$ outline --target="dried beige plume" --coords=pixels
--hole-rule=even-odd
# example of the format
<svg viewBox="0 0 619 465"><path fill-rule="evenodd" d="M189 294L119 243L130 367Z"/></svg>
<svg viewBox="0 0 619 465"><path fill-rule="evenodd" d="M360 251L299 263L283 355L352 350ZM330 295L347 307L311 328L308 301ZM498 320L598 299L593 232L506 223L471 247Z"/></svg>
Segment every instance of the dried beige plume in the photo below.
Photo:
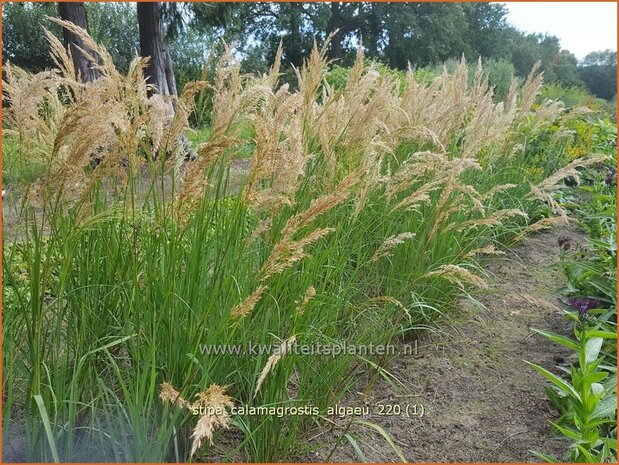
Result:
<svg viewBox="0 0 619 465"><path fill-rule="evenodd" d="M398 209L403 209L411 211L417 210L421 204L430 203L431 201L430 193L437 190L445 183L444 179L439 178L430 181L422 185L416 189L408 196L403 199L392 208L392 212Z"/></svg>
<svg viewBox="0 0 619 465"><path fill-rule="evenodd" d="M529 113L533 104L543 85L543 73L538 72L541 66L541 62L537 61L534 65L521 89L521 95L517 117L517 119L521 119Z"/></svg>
<svg viewBox="0 0 619 465"><path fill-rule="evenodd" d="M244 301L236 306L231 310L230 317L233 319L240 319L244 317L248 314L252 312L264 292L267 288L267 286L258 286Z"/></svg>
<svg viewBox="0 0 619 465"><path fill-rule="evenodd" d="M583 168L590 165L603 162L608 159L608 155L595 155L588 158L579 158L560 169L537 185L530 185L531 190L529 195L549 205L554 214L558 214L562 217L566 217L567 213L563 207L554 199L553 192L562 187L564 178L573 177L578 183L580 179L580 174L577 168Z"/></svg>
<svg viewBox="0 0 619 465"><path fill-rule="evenodd" d="M299 304L296 310L297 315L301 315L305 312L305 308L311 299L316 295L316 291L314 287L310 286L307 290L302 300Z"/></svg>
<svg viewBox="0 0 619 465"><path fill-rule="evenodd" d="M607 155L597 154L599 155L594 155L588 158L579 158L573 161L553 174L537 185L538 189L544 192L549 192L558 188L563 180L568 177L573 177L578 183L579 179L579 175L578 168L583 168L597 163L601 163L609 159Z"/></svg>
<svg viewBox="0 0 619 465"><path fill-rule="evenodd" d="M60 122L64 116L64 107L58 98L59 76L55 71L48 71L32 74L7 62L3 67L4 77L2 84L2 101L7 103L3 111L3 122L7 127L3 129L3 134L12 136L21 142L17 147L19 157L50 165L50 154L53 150L55 136Z"/></svg>
<svg viewBox="0 0 619 465"><path fill-rule="evenodd" d="M532 130L540 130L544 127L550 127L557 119L561 115L565 112L565 107L563 102L558 100L545 100L539 105L531 115L528 121L529 128Z"/></svg>
<svg viewBox="0 0 619 465"><path fill-rule="evenodd" d="M82 41L85 47L76 47L88 61L95 64L94 68L98 69L102 74L114 78L116 78L120 76L113 62L112 57L105 47L100 45L82 28L71 22L52 17L46 16L46 19L68 30L79 37Z"/></svg>
<svg viewBox="0 0 619 465"><path fill-rule="evenodd" d="M473 250L464 255L464 258L472 258L478 255L503 255L506 253L497 249L492 245L479 248Z"/></svg>
<svg viewBox="0 0 619 465"><path fill-rule="evenodd" d="M305 172L305 167L308 157L303 134L302 122L298 111L300 102L299 95L290 93L287 86L283 86L276 93L266 92L264 101L253 118L254 129L256 133L255 146L250 174L243 193L244 201L257 212L267 211L272 215L286 205L292 205L301 179Z"/></svg>
<svg viewBox="0 0 619 465"><path fill-rule="evenodd" d="M427 151L413 153L390 178L386 193L388 197L392 197L396 194L410 187L420 178L433 171L445 169L449 162L445 154Z"/></svg>
<svg viewBox="0 0 619 465"><path fill-rule="evenodd" d="M259 222L252 232L248 240L250 244L254 242L259 238L271 230L272 226L273 218L271 217L267 217Z"/></svg>
<svg viewBox="0 0 619 465"><path fill-rule="evenodd" d="M259 391L261 386L269 373L273 370L282 357L288 353L293 345L296 341L296 335L293 335L282 343L269 358L260 375L257 381L256 386L254 393L254 398L256 397Z"/></svg>
<svg viewBox="0 0 619 465"><path fill-rule="evenodd" d="M450 230L455 227L457 231L465 231L473 228L484 227L491 227L503 224L504 220L517 216L528 219L528 215L523 211L519 209L502 209L504 210L499 210L486 217L479 218L466 221L460 224L452 223L447 226L445 230Z"/></svg>
<svg viewBox="0 0 619 465"><path fill-rule="evenodd" d="M515 242L519 242L527 236L532 233L544 230L551 229L554 225L559 224L568 224L570 220L566 215L562 215L556 217L544 218L530 225L518 234L513 240Z"/></svg>
<svg viewBox="0 0 619 465"><path fill-rule="evenodd" d="M43 30L50 47L50 54L53 61L60 71L62 78L62 84L68 87L67 98L73 102L77 95L78 99L81 94L84 84L79 81L78 74L75 69L74 63L70 52L54 34L44 28Z"/></svg>
<svg viewBox="0 0 619 465"><path fill-rule="evenodd" d="M175 199L179 222L182 225L187 223L191 214L204 196L209 185L207 178L207 170L212 166L220 159L227 149L236 143L236 139L223 137L216 140L212 140L198 147L198 157L188 163L182 184L176 195Z"/></svg>
<svg viewBox="0 0 619 465"><path fill-rule="evenodd" d="M339 184L332 193L326 194L312 201L309 208L291 217L287 222L283 231L284 236L291 236L326 212L336 207L346 200L350 195L351 190L358 182L359 173L353 172L343 180Z"/></svg>
<svg viewBox="0 0 619 465"><path fill-rule="evenodd" d="M300 260L306 257L305 247L319 240L332 232L334 228L318 228L299 240L293 239L300 231L326 212L334 208L349 198L352 187L358 182L358 174L354 172L346 178L330 193L313 200L307 209L290 217L284 226L281 237L262 266L259 272L261 281L264 281L274 274L284 271Z"/></svg>
<svg viewBox="0 0 619 465"><path fill-rule="evenodd" d="M474 285L481 289L487 289L488 286L484 279L459 265L449 264L447 265L443 265L433 271L429 272L424 275L426 277L440 277L455 284L462 289L466 288L464 283L469 283Z"/></svg>
<svg viewBox="0 0 619 465"><path fill-rule="evenodd" d="M304 65L301 70L294 68L298 83L299 94L301 95L303 120L305 124L309 124L313 117L314 103L318 89L323 81L324 73L328 65L326 57L327 48L333 34L330 34L323 44L323 47L319 50L315 40L309 58L304 61Z"/></svg>
<svg viewBox="0 0 619 465"><path fill-rule="evenodd" d="M273 275L280 273L291 267L295 263L309 255L305 251L305 247L315 242L333 232L334 228L320 228L313 231L306 236L299 240L293 240L288 236L278 242L273 249L271 253L259 271L260 279L263 282Z"/></svg>
<svg viewBox="0 0 619 465"><path fill-rule="evenodd" d="M230 416L227 409L234 406L233 399L226 394L227 387L213 384L205 391L201 392L196 395L197 399L193 404L183 399L170 383L165 382L161 384L159 397L164 402L168 402L182 407L190 411L197 411L201 415L194 428L191 436L193 440L190 455L191 458L202 446L205 440L212 444L213 433L220 428L228 428Z"/></svg>
<svg viewBox="0 0 619 465"><path fill-rule="evenodd" d="M171 403L172 405L176 405L187 409L191 409L191 404L182 397L179 392L175 390L173 386L169 382L165 382L160 385L160 392L159 397L164 403L167 402Z"/></svg>
<svg viewBox="0 0 619 465"><path fill-rule="evenodd" d="M198 400L192 405L192 409L201 408L205 409L206 413L202 415L195 426L191 436L193 440L190 455L191 458L202 446L205 440L212 444L213 433L220 428L228 429L230 417L227 409L235 405L232 398L226 394L226 386L221 386L213 384L205 391L197 394Z"/></svg>
<svg viewBox="0 0 619 465"><path fill-rule="evenodd" d="M374 262L386 256L390 256L392 254L392 250L397 246L415 237L415 233L410 232L407 232L392 236L391 236L384 241L379 247L374 254L370 261L370 262Z"/></svg>

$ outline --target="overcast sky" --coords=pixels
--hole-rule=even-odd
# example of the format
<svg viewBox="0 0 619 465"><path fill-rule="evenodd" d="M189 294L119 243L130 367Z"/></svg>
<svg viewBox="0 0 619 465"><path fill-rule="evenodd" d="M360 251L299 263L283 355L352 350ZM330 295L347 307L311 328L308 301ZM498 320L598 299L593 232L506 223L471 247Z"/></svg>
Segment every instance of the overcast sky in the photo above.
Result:
<svg viewBox="0 0 619 465"><path fill-rule="evenodd" d="M519 29L528 32L548 33L559 37L562 47L574 53L579 60L592 51L608 49L617 50L617 3L603 2L505 2L509 11L507 21Z"/></svg>

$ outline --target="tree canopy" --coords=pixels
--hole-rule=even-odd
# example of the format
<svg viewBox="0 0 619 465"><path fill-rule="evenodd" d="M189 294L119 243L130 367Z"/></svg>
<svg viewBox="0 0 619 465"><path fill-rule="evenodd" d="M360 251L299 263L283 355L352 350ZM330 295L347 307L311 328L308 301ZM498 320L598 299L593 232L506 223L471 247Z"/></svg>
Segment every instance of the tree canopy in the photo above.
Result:
<svg viewBox="0 0 619 465"><path fill-rule="evenodd" d="M220 39L233 43L244 57L245 71L267 71L281 41L284 47L283 70L291 75L291 66L298 67L310 51L314 41L322 42L332 33L328 54L335 63L345 66L352 64L358 46L362 42L367 57L396 69L435 66L452 58L464 57L471 61L482 60L510 62L517 76L526 76L536 62L541 60L546 82L557 83L567 86L585 86L599 97L610 99L616 94L616 51L593 52L579 63L574 55L561 47L559 39L551 35L523 33L506 22L507 7L499 3L432 3L416 2L394 3L162 3L160 14L168 49L179 84L198 77L211 48ZM45 15L56 16L55 5L36 3L8 3L3 6L3 59L33 71L50 66L49 60L41 28L45 27L60 35L60 30L45 19ZM86 3L91 35L109 49L121 69L125 69L140 48L135 3Z"/></svg>

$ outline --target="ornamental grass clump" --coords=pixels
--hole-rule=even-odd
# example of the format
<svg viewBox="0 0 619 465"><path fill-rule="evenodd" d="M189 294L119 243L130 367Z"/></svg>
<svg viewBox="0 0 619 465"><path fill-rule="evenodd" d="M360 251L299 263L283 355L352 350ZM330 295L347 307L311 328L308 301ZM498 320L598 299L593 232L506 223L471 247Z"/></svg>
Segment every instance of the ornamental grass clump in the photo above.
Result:
<svg viewBox="0 0 619 465"><path fill-rule="evenodd" d="M33 74L7 64L3 89L5 138L10 138L19 157L30 158L46 166L42 175L21 189L21 223L3 257L3 289L15 297L5 301L3 333L4 424L9 434L27 431L28 460L84 460L96 452L98 461L175 461L212 459L213 447L229 447L217 458L259 461L284 461L299 442L310 440L314 428L326 427L325 412L345 396L355 398L366 373L384 369L390 360L380 355L361 356L347 353L334 357L297 354L296 345L387 345L420 326L432 326L461 294L491 285L478 262L527 231L528 222L554 221L551 210L540 220L538 211L560 180L592 161L579 160L553 175L539 171L524 144L549 118L561 122L560 108L538 114L532 109L542 81L535 69L521 88L514 82L504 102L496 103L480 66L470 86L464 59L453 74L446 71L427 85L408 72L405 87L364 64L362 48L344 86L335 90L324 80L329 63L317 45L297 72L298 90L279 84L281 47L271 70L262 76L243 75L234 48L224 45L212 82L188 83L179 98L163 97L143 79L147 59L136 58L125 75L117 70L106 50L70 23L53 20L83 38L101 75L95 82L81 83L61 42L47 34L56 69ZM184 142L196 96L207 88L213 101L210 138L191 152ZM313 406L312 416L232 415L233 406ZM192 415L194 406L221 406L218 415ZM238 158L250 153L249 167L238 174ZM563 154L549 151L546 156L562 161Z"/></svg>

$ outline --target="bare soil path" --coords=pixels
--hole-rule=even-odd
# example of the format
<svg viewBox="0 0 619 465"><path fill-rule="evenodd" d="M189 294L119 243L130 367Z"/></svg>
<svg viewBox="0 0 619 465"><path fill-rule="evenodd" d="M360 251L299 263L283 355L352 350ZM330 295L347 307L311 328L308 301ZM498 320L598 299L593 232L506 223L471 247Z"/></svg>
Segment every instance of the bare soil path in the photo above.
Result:
<svg viewBox="0 0 619 465"><path fill-rule="evenodd" d="M532 332L530 328L550 330L569 335L570 327L560 309L562 305L555 295L557 289L564 284L562 273L558 266L559 251L557 240L560 236L571 236L575 242L584 242L584 235L571 226L558 228L529 238L504 256L490 262L486 269L490 276L491 289L483 294L474 296L478 303L462 302L446 331L426 336L418 342L416 355L399 356L388 369L403 384L389 383L381 378L373 390L368 403L372 414L359 418L379 425L387 431L409 462L534 462L539 460L528 451L535 450L561 457L567 444L553 438L549 422L559 417L543 393L544 380L522 361L526 360L538 363L557 374L556 365L565 363L568 355L561 347ZM366 426L354 425L349 431L368 462L401 461L386 440L376 431ZM424 416L418 417L377 415L376 404L393 405L424 405ZM324 445L302 457L304 461L322 461L327 459L333 447L335 430L315 439ZM348 440L344 439L328 461L337 462L359 461L360 457ZM347 399L348 405L355 405L356 399ZM350 418L344 418L341 422L344 426Z"/></svg>

